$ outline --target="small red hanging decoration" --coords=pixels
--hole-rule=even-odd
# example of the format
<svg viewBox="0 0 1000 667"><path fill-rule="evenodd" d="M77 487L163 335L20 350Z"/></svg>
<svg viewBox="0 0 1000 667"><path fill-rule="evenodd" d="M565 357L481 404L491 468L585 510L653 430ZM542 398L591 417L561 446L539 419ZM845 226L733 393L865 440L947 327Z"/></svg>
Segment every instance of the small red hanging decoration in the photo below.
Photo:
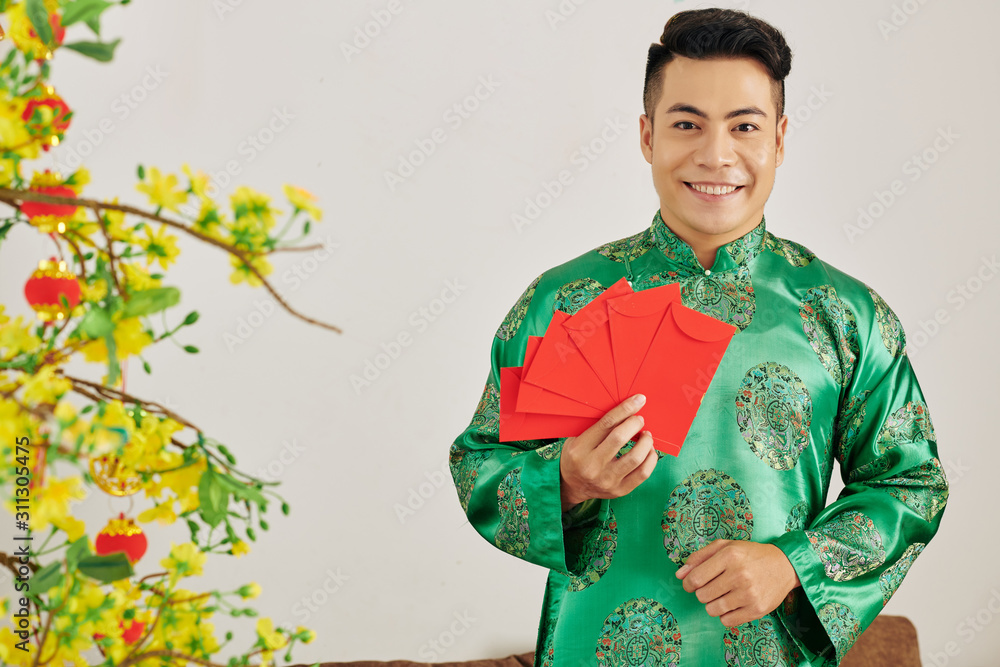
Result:
<svg viewBox="0 0 1000 667"><path fill-rule="evenodd" d="M53 35L53 40L56 46L62 45L66 29L61 22L61 15L55 11L49 14L49 19ZM52 50L45 48L40 56L35 59L40 62L44 60L51 60L52 56ZM33 39L39 39L33 27L29 29L29 36Z"/></svg>
<svg viewBox="0 0 1000 667"><path fill-rule="evenodd" d="M29 222L43 233L64 232L66 228L66 223L75 213L79 207L72 204L57 204L29 201L25 201L20 207L21 212L29 218ZM34 174L29 187L29 192L58 196L71 197L76 197L77 193L70 187L64 184L63 178L58 172L54 173L47 169L43 172Z"/></svg>
<svg viewBox="0 0 1000 667"><path fill-rule="evenodd" d="M133 565L143 556L147 548L147 539L141 528L134 523L133 519L125 517L124 513L120 513L118 519L112 518L108 523L99 533L95 541L95 550L98 555L106 555L118 552L124 552L129 560Z"/></svg>
<svg viewBox="0 0 1000 667"><path fill-rule="evenodd" d="M26 283L24 289L25 296L28 302L36 312L39 319L47 325L53 321L65 319L73 308L80 303L81 289L77 276L68 271L64 261L57 261L54 256L47 260L40 260L38 267ZM65 296L69 307L65 307L60 300L60 296Z"/></svg>
<svg viewBox="0 0 1000 667"><path fill-rule="evenodd" d="M63 99L57 94L52 86L43 83L40 94L32 96L29 92L29 98L22 116L26 128L31 135L43 141L42 149L47 152L51 146L58 145L63 134L70 124L72 112ZM47 106L49 113L42 112L38 117L33 120L36 110Z"/></svg>

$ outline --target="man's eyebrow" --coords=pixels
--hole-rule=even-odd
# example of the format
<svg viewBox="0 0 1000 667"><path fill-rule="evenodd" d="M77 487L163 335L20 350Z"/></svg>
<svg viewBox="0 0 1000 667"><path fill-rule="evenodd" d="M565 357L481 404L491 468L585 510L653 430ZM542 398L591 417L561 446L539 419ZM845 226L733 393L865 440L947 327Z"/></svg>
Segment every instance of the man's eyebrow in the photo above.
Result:
<svg viewBox="0 0 1000 667"><path fill-rule="evenodd" d="M665 113L689 113L703 118L708 119L708 115L693 105L682 103L677 103L667 109ZM755 106L750 106L738 109L729 112L725 117L726 120L745 115L758 115L767 118L767 114L762 110Z"/></svg>

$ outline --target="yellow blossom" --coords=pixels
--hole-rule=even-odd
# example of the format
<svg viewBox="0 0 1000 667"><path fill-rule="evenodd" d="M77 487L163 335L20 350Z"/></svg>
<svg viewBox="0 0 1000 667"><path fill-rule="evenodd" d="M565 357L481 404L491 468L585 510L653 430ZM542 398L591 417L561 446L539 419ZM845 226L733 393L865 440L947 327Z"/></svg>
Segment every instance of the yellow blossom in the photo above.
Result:
<svg viewBox="0 0 1000 667"><path fill-rule="evenodd" d="M259 287L263 282L253 273L247 265L234 255L230 255L230 263L235 269L230 276L230 280L234 285L246 280L251 287ZM263 275L266 276L273 272L273 267L265 255L257 255L252 258L250 263Z"/></svg>
<svg viewBox="0 0 1000 667"><path fill-rule="evenodd" d="M297 626L294 633L298 634L305 633L305 634L301 641L306 644L311 643L315 638L315 632L302 626Z"/></svg>
<svg viewBox="0 0 1000 667"><path fill-rule="evenodd" d="M90 183L90 172L85 166L81 166L73 173L68 178L66 184L69 187L78 195L82 192L84 186Z"/></svg>
<svg viewBox="0 0 1000 667"><path fill-rule="evenodd" d="M119 319L120 311L115 313L112 319L117 319L113 333L116 349L116 355L120 361L131 355L139 355L144 348L152 343L152 338L144 329L138 317L127 318L123 320ZM107 362L107 348L103 337L88 342L80 348L85 359L90 362Z"/></svg>
<svg viewBox="0 0 1000 667"><path fill-rule="evenodd" d="M113 209L102 209L103 216L107 221L107 231L112 240L124 241L130 243L137 242L134 238L133 227L125 228L124 223L126 214L122 211ZM117 196L108 203L119 204Z"/></svg>
<svg viewBox="0 0 1000 667"><path fill-rule="evenodd" d="M261 224L265 230L271 229L275 224L274 215L282 212L269 206L270 198L266 195L246 186L239 186L230 196L234 217L239 220L246 220Z"/></svg>
<svg viewBox="0 0 1000 667"><path fill-rule="evenodd" d="M322 210L315 205L316 199L315 195L304 189L288 184L283 184L283 190L290 203L296 208L304 210L313 217L316 221L320 221L322 216Z"/></svg>
<svg viewBox="0 0 1000 667"><path fill-rule="evenodd" d="M17 161L13 158L5 157L0 159L0 186L5 187L9 187L15 177L19 175Z"/></svg>
<svg viewBox="0 0 1000 667"><path fill-rule="evenodd" d="M177 545L171 541L171 551L168 557L161 559L160 563L171 575L171 583L175 582L177 578L188 576L200 576L203 572L202 567L206 559L206 555L200 551L195 543L188 542Z"/></svg>
<svg viewBox="0 0 1000 667"><path fill-rule="evenodd" d="M176 244L177 236L167 233L168 226L162 223L155 235L148 223L145 228L148 238L138 240L139 245L146 250L147 266L157 260L163 269L167 269L170 263L174 261L180 251Z"/></svg>
<svg viewBox="0 0 1000 667"><path fill-rule="evenodd" d="M260 595L262 588L255 582L250 582L252 583L243 586L238 589L237 592L243 599L251 599L256 598Z"/></svg>
<svg viewBox="0 0 1000 667"><path fill-rule="evenodd" d="M74 477L58 478L50 474L45 477L44 483L40 488L36 487L33 502L33 510L30 517L31 529L38 532L45 530L52 523L61 522L65 525L76 525L71 522L65 522L69 514L71 500L83 500L87 494L83 486L81 477Z"/></svg>
<svg viewBox="0 0 1000 667"><path fill-rule="evenodd" d="M141 291L161 286L161 280L152 278L148 269L131 262L119 262L118 265L121 269L124 277L124 280L132 291Z"/></svg>
<svg viewBox="0 0 1000 667"><path fill-rule="evenodd" d="M209 184L209 175L200 170L193 173L187 163L182 164L182 170L189 178L191 190L197 197L202 198L207 197L206 189Z"/></svg>
<svg viewBox="0 0 1000 667"><path fill-rule="evenodd" d="M232 544L231 551L234 556L240 557L245 554L250 552L250 548L243 540L238 540Z"/></svg>
<svg viewBox="0 0 1000 667"><path fill-rule="evenodd" d="M8 361L23 353L30 353L36 351L41 345L41 341L32 331L33 321L26 322L21 314L14 319L0 324L0 360Z"/></svg>
<svg viewBox="0 0 1000 667"><path fill-rule="evenodd" d="M44 366L29 377L23 386L22 401L30 406L42 404L55 404L57 399L72 388L72 383L62 375L56 375L54 366Z"/></svg>
<svg viewBox="0 0 1000 667"><path fill-rule="evenodd" d="M50 59L53 51L34 33L34 28L25 10L26 3L21 2L11 6L6 10L9 23L8 32L15 46L29 58L33 60ZM49 14L58 10L58 2L48 1L45 4Z"/></svg>
<svg viewBox="0 0 1000 667"><path fill-rule="evenodd" d="M28 101L22 97L13 97L6 91L0 91L0 137L2 137L2 149L6 152L12 152L24 158L33 159L38 158L40 151L40 143L34 139L30 133L22 116Z"/></svg>
<svg viewBox="0 0 1000 667"><path fill-rule="evenodd" d="M152 204L174 211L179 212L179 205L187 201L188 195L185 191L177 189L178 180L175 174L162 175L157 167L152 167L147 171L148 181L140 183L136 186L137 190L146 194Z"/></svg>
<svg viewBox="0 0 1000 667"><path fill-rule="evenodd" d="M147 523L155 520L164 525L169 525L173 523L177 520L177 516L173 509L173 500L168 500L142 512L137 517L138 522Z"/></svg>
<svg viewBox="0 0 1000 667"><path fill-rule="evenodd" d="M263 660L270 660L274 649L284 648L287 643L287 638L281 633L275 631L272 620L268 617L259 617L256 626L256 631L260 638L264 640L265 648L261 653Z"/></svg>

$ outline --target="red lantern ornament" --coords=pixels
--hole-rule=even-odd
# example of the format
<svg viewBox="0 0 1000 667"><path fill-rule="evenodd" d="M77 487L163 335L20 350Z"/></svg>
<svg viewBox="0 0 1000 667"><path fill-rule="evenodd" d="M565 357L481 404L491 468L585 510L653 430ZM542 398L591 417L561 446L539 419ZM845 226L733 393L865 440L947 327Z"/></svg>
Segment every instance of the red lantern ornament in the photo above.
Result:
<svg viewBox="0 0 1000 667"><path fill-rule="evenodd" d="M63 42L66 29L61 25L61 15L53 11L49 16L55 46L60 46ZM40 57L34 59L40 62L44 60L51 60L53 55L52 50L45 47ZM33 27L29 29L29 36L33 39L41 41Z"/></svg>
<svg viewBox="0 0 1000 667"><path fill-rule="evenodd" d="M75 213L79 207L72 204L58 204L29 201L25 201L20 207L21 212L29 218L29 222L43 233L64 232L66 228L66 223ZM76 198L77 194L71 187L65 185L61 175L47 169L41 173L36 172L33 176L28 191L43 194Z"/></svg>
<svg viewBox="0 0 1000 667"><path fill-rule="evenodd" d="M51 146L58 145L65 131L69 127L72 113L65 101L55 92L52 86L43 83L38 94L28 93L29 99L22 115L22 119L28 132L33 136L43 141L42 149L47 152Z"/></svg>
<svg viewBox="0 0 1000 667"><path fill-rule="evenodd" d="M144 554L147 549L147 540L141 528L134 523L133 519L125 517L124 513L120 513L118 519L112 518L108 523L99 533L95 541L95 550L98 555L106 555L119 552L124 552L131 564L135 564Z"/></svg>
<svg viewBox="0 0 1000 667"><path fill-rule="evenodd" d="M56 261L54 256L47 260L40 260L38 267L26 283L24 289L25 296L28 302L36 312L38 318L46 324L65 319L73 308L80 303L81 289L77 276L68 271L64 261ZM59 296L65 297L69 307L63 306Z"/></svg>

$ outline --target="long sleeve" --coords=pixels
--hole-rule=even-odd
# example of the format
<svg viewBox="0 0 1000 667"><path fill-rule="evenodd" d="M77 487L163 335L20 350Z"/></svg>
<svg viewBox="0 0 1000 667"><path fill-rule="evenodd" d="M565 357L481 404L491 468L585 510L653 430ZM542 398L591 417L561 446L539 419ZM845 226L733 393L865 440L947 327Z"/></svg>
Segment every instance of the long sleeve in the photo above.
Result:
<svg viewBox="0 0 1000 667"><path fill-rule="evenodd" d="M948 482L938 457L937 443L928 407L905 350L905 335L896 315L874 290L867 286L867 295L859 289L847 302L853 316L838 342L839 353L851 375L841 381L842 389L832 435L833 452L838 460L845 487L834 502L820 510L803 529L787 531L772 542L785 553L799 576L801 587L793 590L776 612L790 633L812 654L826 657L826 664L836 665L891 598L910 567L938 529L948 497Z"/></svg>
<svg viewBox="0 0 1000 667"><path fill-rule="evenodd" d="M483 538L509 554L571 577L582 575L593 558L600 558L597 526L608 519L610 504L607 499L591 499L563 513L561 503L560 452L566 438L499 442L499 380L501 367L522 365L528 335L543 335L553 313L552 298L537 290L544 273L531 283L505 317L492 341L491 366L480 400L469 426L459 435L450 448L450 467L460 503L474 528Z"/></svg>

